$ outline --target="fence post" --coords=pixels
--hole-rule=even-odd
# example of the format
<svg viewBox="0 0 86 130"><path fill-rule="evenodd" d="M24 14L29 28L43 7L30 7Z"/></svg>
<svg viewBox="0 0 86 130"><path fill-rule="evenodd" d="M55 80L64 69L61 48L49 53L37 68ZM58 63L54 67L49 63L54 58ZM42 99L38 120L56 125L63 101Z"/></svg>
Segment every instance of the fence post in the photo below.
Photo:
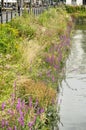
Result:
<svg viewBox="0 0 86 130"><path fill-rule="evenodd" d="M13 17L12 9L11 12L11 21Z"/></svg>
<svg viewBox="0 0 86 130"><path fill-rule="evenodd" d="M0 6L0 11L1 23L3 23L2 12L2 6Z"/></svg>
<svg viewBox="0 0 86 130"><path fill-rule="evenodd" d="M3 23L3 18L2 11L0 17L1 15L1 23Z"/></svg>
<svg viewBox="0 0 86 130"><path fill-rule="evenodd" d="M20 5L18 3L18 14L20 17Z"/></svg>
<svg viewBox="0 0 86 130"><path fill-rule="evenodd" d="M8 21L8 11L6 11L6 24Z"/></svg>

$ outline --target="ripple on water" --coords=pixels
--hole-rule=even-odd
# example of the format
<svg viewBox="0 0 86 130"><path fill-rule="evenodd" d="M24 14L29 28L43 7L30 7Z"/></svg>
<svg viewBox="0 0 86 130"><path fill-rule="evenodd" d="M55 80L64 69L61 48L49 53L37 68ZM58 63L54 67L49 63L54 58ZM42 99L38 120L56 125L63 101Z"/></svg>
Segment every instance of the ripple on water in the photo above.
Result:
<svg viewBox="0 0 86 130"><path fill-rule="evenodd" d="M59 97L62 101L60 105L60 119L63 125L59 124L59 130L86 130L86 31L80 30L76 30L75 33L72 38L72 46L71 53L67 62L66 67L66 79L62 82L62 86L61 91Z"/></svg>

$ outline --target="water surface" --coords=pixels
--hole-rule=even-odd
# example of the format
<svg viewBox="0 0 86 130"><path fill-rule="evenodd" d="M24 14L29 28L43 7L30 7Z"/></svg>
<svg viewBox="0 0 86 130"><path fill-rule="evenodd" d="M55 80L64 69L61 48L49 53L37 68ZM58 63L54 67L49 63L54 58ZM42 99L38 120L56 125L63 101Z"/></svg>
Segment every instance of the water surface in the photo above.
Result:
<svg viewBox="0 0 86 130"><path fill-rule="evenodd" d="M61 100L60 107L60 119L61 123L59 125L59 130L86 130L86 30L84 29L76 29L72 37L72 44L71 53L67 62L66 67L66 78L62 83L62 87L60 91L60 95L59 100Z"/></svg>

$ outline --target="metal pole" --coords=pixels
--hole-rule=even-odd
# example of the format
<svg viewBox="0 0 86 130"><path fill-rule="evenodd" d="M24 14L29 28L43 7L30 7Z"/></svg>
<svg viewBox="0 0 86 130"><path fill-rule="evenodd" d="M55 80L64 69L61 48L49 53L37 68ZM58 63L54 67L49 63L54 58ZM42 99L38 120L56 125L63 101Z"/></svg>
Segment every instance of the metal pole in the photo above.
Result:
<svg viewBox="0 0 86 130"><path fill-rule="evenodd" d="M32 2L32 1L30 0L30 12L31 14Z"/></svg>
<svg viewBox="0 0 86 130"><path fill-rule="evenodd" d="M4 0L1 0L1 6L3 9L4 5Z"/></svg>
<svg viewBox="0 0 86 130"><path fill-rule="evenodd" d="M3 1L1 0L1 4L0 11L1 23L3 23L2 11L3 3Z"/></svg>

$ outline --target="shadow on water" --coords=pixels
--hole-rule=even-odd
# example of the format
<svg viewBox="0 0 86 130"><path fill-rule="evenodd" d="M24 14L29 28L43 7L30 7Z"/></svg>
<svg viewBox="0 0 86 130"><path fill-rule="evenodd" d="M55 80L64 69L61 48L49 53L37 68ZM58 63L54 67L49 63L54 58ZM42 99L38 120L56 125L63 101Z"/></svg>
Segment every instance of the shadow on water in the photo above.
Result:
<svg viewBox="0 0 86 130"><path fill-rule="evenodd" d="M62 86L60 90L59 99L60 101L61 99L60 106L60 113L59 111L60 118L59 129L58 128L55 130L86 130L86 25L80 26L76 26L74 34L72 37L72 44L71 53L67 61L66 66L66 76L65 80L62 81Z"/></svg>

